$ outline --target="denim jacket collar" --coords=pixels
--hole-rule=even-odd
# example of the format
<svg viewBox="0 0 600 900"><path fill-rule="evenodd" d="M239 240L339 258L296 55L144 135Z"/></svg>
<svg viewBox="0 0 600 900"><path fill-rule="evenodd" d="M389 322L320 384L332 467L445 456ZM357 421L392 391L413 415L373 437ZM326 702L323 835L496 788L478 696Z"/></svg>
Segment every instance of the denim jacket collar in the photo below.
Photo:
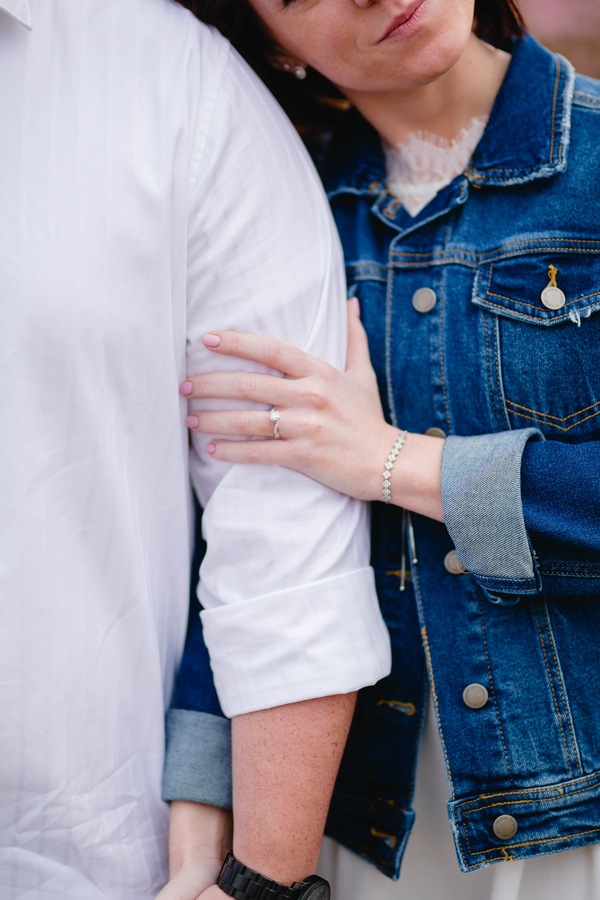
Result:
<svg viewBox="0 0 600 900"><path fill-rule="evenodd" d="M494 104L487 127L465 174L469 182L478 185L509 186L555 175L566 168L574 81L573 67L564 59L549 52L530 36L514 41L512 58L506 77ZM357 113L351 113L332 139L331 152L326 155L322 176L329 196L343 192L379 194L385 182L385 167L379 136ZM510 135L514 135L516 122L520 133L519 141L511 140ZM336 161L335 165L328 166L328 159ZM532 122L532 114L538 117Z"/></svg>

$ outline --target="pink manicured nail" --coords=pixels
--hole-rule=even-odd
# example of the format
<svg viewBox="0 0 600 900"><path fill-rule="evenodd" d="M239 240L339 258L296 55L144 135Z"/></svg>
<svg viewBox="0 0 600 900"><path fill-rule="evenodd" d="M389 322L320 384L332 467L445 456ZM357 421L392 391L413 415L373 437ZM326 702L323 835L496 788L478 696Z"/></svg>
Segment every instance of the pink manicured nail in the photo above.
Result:
<svg viewBox="0 0 600 900"><path fill-rule="evenodd" d="M199 424L199 420L198 416L191 415L186 418L186 424L188 428L192 429L197 428Z"/></svg>
<svg viewBox="0 0 600 900"><path fill-rule="evenodd" d="M220 337L215 334L209 333L202 336L202 343L207 347L211 348L215 348L219 346L221 341Z"/></svg>
<svg viewBox="0 0 600 900"><path fill-rule="evenodd" d="M206 445L205 449L207 453L213 455L216 449L216 448L215 444L211 443L210 443Z"/></svg>
<svg viewBox="0 0 600 900"><path fill-rule="evenodd" d="M193 384L189 381L184 381L179 388L180 393L184 396L189 396L193 391Z"/></svg>

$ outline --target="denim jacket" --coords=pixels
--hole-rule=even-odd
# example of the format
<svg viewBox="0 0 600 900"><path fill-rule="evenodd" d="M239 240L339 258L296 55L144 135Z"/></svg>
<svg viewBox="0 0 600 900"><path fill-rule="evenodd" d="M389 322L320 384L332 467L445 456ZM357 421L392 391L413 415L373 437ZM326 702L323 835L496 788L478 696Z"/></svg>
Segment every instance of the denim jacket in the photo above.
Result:
<svg viewBox="0 0 600 900"><path fill-rule="evenodd" d="M358 295L387 418L399 427L444 437L442 488L445 525L414 515L408 535L402 510L374 503L372 554L382 608L391 634L394 658L391 676L361 693L328 820L328 833L396 878L414 817L411 807L416 759L428 694L432 693L448 778L449 812L460 868L467 872L493 862L527 858L600 841L600 426L600 84L574 74L570 64L527 37L515 43L512 61L484 134L467 168L413 219L387 190L380 138L357 116L350 117L333 139L322 172L345 251L349 292ZM219 714L197 623L193 626L169 720L165 797L228 803L227 725Z"/></svg>

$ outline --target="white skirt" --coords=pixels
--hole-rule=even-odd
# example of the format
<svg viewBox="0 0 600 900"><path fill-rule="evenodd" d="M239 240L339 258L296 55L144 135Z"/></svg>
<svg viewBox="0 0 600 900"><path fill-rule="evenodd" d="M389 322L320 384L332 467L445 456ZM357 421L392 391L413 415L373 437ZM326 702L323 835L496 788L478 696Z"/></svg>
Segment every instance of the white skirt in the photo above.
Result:
<svg viewBox="0 0 600 900"><path fill-rule="evenodd" d="M334 900L568 900L600 900L600 845L572 850L525 861L494 865L466 874L459 870L446 808L447 798L447 783L434 714L429 708L419 757L414 804L416 818L404 858L399 882L393 882L359 857L326 837L317 872L331 881Z"/></svg>

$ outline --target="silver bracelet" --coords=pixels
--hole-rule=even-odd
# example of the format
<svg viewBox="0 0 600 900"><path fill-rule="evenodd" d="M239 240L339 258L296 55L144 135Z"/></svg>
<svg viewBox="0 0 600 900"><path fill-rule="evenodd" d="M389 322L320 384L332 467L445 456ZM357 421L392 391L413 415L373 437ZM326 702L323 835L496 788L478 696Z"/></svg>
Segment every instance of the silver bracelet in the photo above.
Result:
<svg viewBox="0 0 600 900"><path fill-rule="evenodd" d="M404 444L408 433L406 430L400 433L396 441L387 458L383 474L382 493L382 499L384 503L389 504L391 500L391 475L394 464L399 452Z"/></svg>

